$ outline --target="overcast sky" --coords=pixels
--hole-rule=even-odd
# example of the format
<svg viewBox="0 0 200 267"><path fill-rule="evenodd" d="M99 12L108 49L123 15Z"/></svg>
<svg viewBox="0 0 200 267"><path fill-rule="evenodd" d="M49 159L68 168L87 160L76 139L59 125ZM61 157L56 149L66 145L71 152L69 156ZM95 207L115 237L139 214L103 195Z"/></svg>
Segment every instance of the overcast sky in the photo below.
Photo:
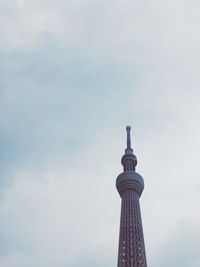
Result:
<svg viewBox="0 0 200 267"><path fill-rule="evenodd" d="M196 0L67 0L0 0L0 218L0 266L8 267L115 267L117 262L120 210L120 198L115 187L115 179L122 170L120 161L124 151L126 134L125 129L127 124L132 125L132 144L138 159L137 171L144 177L145 189L141 197L141 203L148 267L200 267L200 261L200 95L200 2Z"/></svg>

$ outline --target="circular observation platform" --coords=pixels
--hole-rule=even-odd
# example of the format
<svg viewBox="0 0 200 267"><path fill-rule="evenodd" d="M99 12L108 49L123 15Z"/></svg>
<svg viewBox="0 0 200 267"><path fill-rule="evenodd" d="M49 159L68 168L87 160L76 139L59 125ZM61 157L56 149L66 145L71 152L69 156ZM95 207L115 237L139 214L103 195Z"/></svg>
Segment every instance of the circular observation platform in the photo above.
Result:
<svg viewBox="0 0 200 267"><path fill-rule="evenodd" d="M140 176L137 172L131 171L127 171L120 173L116 180L116 186L121 198L124 191L130 189L128 190L132 189L138 192L138 193L140 197L142 193L144 188L144 181L141 175Z"/></svg>

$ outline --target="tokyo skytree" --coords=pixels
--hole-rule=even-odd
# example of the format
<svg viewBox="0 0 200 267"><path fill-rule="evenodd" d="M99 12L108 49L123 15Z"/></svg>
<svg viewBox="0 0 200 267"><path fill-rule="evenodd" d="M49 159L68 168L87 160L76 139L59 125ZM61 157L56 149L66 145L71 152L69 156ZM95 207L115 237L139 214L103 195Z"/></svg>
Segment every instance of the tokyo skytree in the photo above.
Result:
<svg viewBox="0 0 200 267"><path fill-rule="evenodd" d="M116 186L118 191L121 198L121 208L120 231L119 237L118 258L118 267L147 267L146 257L142 223L139 199L143 191L144 187L144 181L141 175L138 174L135 170L137 163L137 159L133 152L133 150L131 147L131 140L130 136L131 126L126 126L127 134L127 147L123 156L122 157L121 162L123 166L123 172L117 177L116 182Z"/></svg>

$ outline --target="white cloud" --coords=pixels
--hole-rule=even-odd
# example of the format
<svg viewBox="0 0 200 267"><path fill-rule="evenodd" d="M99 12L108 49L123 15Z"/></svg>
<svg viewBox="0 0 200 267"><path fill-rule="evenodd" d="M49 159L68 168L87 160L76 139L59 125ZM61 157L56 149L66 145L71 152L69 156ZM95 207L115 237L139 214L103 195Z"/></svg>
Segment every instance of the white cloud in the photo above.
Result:
<svg viewBox="0 0 200 267"><path fill-rule="evenodd" d="M124 125L134 124L134 147L139 160L138 171L144 176L146 187L141 200L145 237L149 262L156 263L158 251L163 247L163 253L159 259L163 266L181 265L181 254L185 253L185 249L189 249L188 267L197 267L199 259L192 243L199 247L200 237L194 235L200 225L194 226L194 221L199 221L197 206L199 199L199 123L200 114L199 101L199 47L200 5L198 1L141 1L31 1L1 1L1 31L2 41L0 47L2 55L1 67L6 78L1 78L3 86L1 90L1 124L2 150L5 157L2 166L11 172L7 176L15 177L10 184L2 189L1 210L3 237L1 264L6 267L41 266L82 266L86 264L94 266L96 261L102 266L116 264L120 201L114 186L115 175L120 171L120 157L122 153L124 136ZM190 218L187 225L176 227L183 217ZM186 246L181 246L185 239L190 241Z"/></svg>
<svg viewBox="0 0 200 267"><path fill-rule="evenodd" d="M183 218L176 226L170 234L167 239L164 245L160 248L159 252L155 258L154 266L177 266L190 267L197 266L200 261L200 245L199 247L200 241L199 230L200 224L198 221L194 221L188 218Z"/></svg>

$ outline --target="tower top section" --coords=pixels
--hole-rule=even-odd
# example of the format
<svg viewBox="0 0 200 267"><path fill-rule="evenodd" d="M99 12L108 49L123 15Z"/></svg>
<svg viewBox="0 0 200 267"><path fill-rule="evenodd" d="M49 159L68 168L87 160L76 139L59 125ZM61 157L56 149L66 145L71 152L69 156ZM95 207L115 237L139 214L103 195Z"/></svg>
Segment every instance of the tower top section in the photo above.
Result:
<svg viewBox="0 0 200 267"><path fill-rule="evenodd" d="M125 150L125 154L123 156L121 160L121 162L124 168L124 171L135 171L135 168L137 164L137 159L133 152L133 150L131 146L131 133L130 135L131 130L131 126L127 126L126 128L127 134L127 146Z"/></svg>
<svg viewBox="0 0 200 267"><path fill-rule="evenodd" d="M127 133L127 147L125 148L125 152L123 156L122 157L121 162L123 166L123 173L119 174L116 180L116 186L119 193L122 198L123 192L124 192L128 189L133 189L138 192L139 196L142 194L144 187L144 181L141 175L138 174L135 170L135 168L137 164L137 159L133 152L133 150L131 146L131 137L130 133L131 131L131 127L127 125L126 129Z"/></svg>

